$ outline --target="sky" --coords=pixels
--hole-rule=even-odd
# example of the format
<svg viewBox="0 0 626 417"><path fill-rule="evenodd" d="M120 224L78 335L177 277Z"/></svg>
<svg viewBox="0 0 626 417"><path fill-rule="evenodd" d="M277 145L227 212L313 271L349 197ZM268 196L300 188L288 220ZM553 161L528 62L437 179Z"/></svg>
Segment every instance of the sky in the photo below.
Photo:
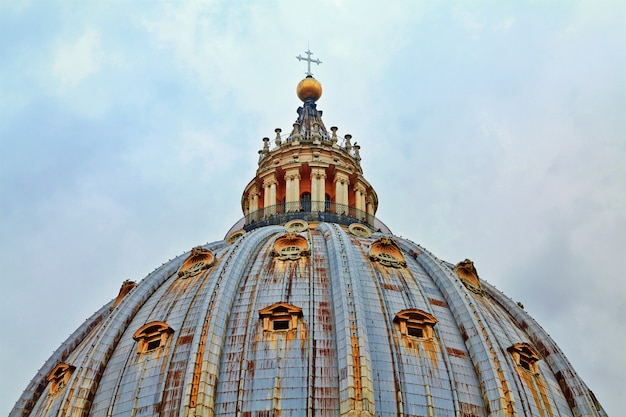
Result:
<svg viewBox="0 0 626 417"><path fill-rule="evenodd" d="M621 415L626 407L626 284L623 275L626 231L626 1L580 1L294 1L40 1L0 0L0 332L0 414L6 415L47 358L89 316L116 295L123 280L140 280L159 265L199 244L220 240L242 215L240 198L244 187L254 176L263 136L273 137L275 128L290 129L300 103L294 92L307 67L294 57L310 48L322 64L311 69L325 89L319 103L326 126L338 126L341 136L349 132L361 147L363 173L379 194L378 216L396 234L410 239L451 263L471 258L481 277L524 306L554 339L610 416Z"/></svg>

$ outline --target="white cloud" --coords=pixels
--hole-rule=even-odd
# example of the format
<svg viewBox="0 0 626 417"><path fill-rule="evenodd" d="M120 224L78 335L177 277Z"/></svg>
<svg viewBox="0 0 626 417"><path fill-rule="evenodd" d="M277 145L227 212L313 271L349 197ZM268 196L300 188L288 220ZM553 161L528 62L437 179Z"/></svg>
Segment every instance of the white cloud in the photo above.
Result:
<svg viewBox="0 0 626 417"><path fill-rule="evenodd" d="M100 70L103 54L101 49L100 34L94 30L88 30L75 40L59 45L55 53L54 61L52 70L55 77L65 86L69 86L73 87L81 83L84 79Z"/></svg>

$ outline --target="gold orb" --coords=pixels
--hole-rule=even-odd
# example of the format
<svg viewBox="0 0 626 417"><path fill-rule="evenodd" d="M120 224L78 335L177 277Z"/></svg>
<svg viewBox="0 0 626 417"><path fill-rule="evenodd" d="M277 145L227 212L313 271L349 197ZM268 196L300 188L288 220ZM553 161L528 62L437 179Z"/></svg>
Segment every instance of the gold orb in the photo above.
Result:
<svg viewBox="0 0 626 417"><path fill-rule="evenodd" d="M300 82L297 87L297 94L300 100L304 101L308 99L313 99L313 101L317 101L321 97L322 93L322 86L317 80L310 76L308 76Z"/></svg>

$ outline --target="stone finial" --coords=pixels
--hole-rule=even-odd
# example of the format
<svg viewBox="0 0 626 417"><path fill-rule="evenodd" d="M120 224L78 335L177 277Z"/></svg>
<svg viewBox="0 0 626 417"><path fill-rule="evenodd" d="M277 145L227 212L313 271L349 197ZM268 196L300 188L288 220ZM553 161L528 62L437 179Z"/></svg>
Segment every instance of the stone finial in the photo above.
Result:
<svg viewBox="0 0 626 417"><path fill-rule="evenodd" d="M358 144L355 142L354 147L354 157L358 165L359 164L360 164L361 159L359 149L360 151L360 145L356 145Z"/></svg>
<svg viewBox="0 0 626 417"><path fill-rule="evenodd" d="M311 137L312 140L314 144L320 144L321 142L322 137L320 133L320 125L318 121L314 121L313 126Z"/></svg>
<svg viewBox="0 0 626 417"><path fill-rule="evenodd" d="M293 145L298 145L302 137L302 136L300 132L300 124L298 123L294 123L293 126L293 130L291 136Z"/></svg>
<svg viewBox="0 0 626 417"><path fill-rule="evenodd" d="M264 137L263 140L264 143L263 148L263 153L265 154L269 153L269 140L271 140L267 137Z"/></svg>
<svg viewBox="0 0 626 417"><path fill-rule="evenodd" d="M280 128L276 128L275 130L276 134L275 143L277 147L280 147L281 145L281 138L280 134L282 130Z"/></svg>
<svg viewBox="0 0 626 417"><path fill-rule="evenodd" d="M331 142L333 147L337 147L338 140L337 133L338 128L336 126L332 126L330 129L332 133L331 136Z"/></svg>
<svg viewBox="0 0 626 417"><path fill-rule="evenodd" d="M353 135L347 134L344 136L345 140L345 150L349 153L351 152L352 148L351 140L352 136Z"/></svg>
<svg viewBox="0 0 626 417"><path fill-rule="evenodd" d="M116 307L129 292L136 286L136 282L134 281L129 280L125 280L122 284L117 297L113 304L110 308L111 311Z"/></svg>

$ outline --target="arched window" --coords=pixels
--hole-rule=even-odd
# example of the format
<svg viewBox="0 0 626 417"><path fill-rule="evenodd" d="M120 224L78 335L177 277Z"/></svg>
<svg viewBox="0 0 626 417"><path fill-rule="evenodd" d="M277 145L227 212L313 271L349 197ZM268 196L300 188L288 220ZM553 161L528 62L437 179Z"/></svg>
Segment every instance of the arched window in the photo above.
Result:
<svg viewBox="0 0 626 417"><path fill-rule="evenodd" d="M165 323L160 321L154 321L146 324L136 331L132 338L138 342L138 354L148 353L164 347L169 337L174 331L174 330Z"/></svg>
<svg viewBox="0 0 626 417"><path fill-rule="evenodd" d="M309 192L305 192L301 194L300 199L300 209L301 211L310 212L311 210L311 195Z"/></svg>

